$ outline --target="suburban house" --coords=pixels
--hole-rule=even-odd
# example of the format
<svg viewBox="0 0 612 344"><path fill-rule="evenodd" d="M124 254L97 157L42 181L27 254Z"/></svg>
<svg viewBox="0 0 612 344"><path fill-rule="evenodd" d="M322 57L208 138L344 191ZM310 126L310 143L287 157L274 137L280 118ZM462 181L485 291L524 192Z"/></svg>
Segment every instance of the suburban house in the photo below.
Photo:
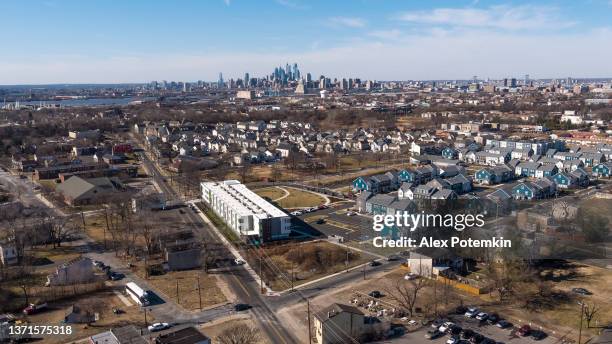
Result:
<svg viewBox="0 0 612 344"><path fill-rule="evenodd" d="M407 212L412 212L416 210L416 205L409 199L399 199L393 196L386 194L382 194L374 195L369 192L364 192L359 195L356 202L358 211L362 213L376 214L380 214L384 215L389 214L393 214Z"/></svg>
<svg viewBox="0 0 612 344"><path fill-rule="evenodd" d="M544 164L546 165L541 165L536 169L535 176L537 178L541 178L553 176L558 172L558 169L556 165L550 164Z"/></svg>
<svg viewBox="0 0 612 344"><path fill-rule="evenodd" d="M540 167L540 163L536 162L520 162L515 168L515 175L521 177L536 177L536 172L539 167Z"/></svg>
<svg viewBox="0 0 612 344"><path fill-rule="evenodd" d="M388 324L384 325L376 318L368 317L360 310L353 306L336 303L334 303L329 306L314 314L314 327L316 340L318 344L339 344L353 342L362 342L362 337L373 331L384 331L386 326L388 330Z"/></svg>
<svg viewBox="0 0 612 344"><path fill-rule="evenodd" d="M542 178L532 182L523 182L516 185L512 188L512 192L513 198L520 200L530 200L546 198L554 196L556 193L556 184L548 178Z"/></svg>
<svg viewBox="0 0 612 344"><path fill-rule="evenodd" d="M369 191L375 194L388 192L397 190L399 187L399 179L397 173L393 172L387 172L385 173L372 176L368 177L359 177L352 182L353 190L358 191Z"/></svg>
<svg viewBox="0 0 612 344"><path fill-rule="evenodd" d="M607 161L609 162L601 163L596 165L592 168L592 172L593 176L598 177L610 177L612 174L612 161Z"/></svg>
<svg viewBox="0 0 612 344"><path fill-rule="evenodd" d="M469 192L472 190L472 179L462 174L459 174L453 177L444 180L449 184L449 188L458 194L461 194Z"/></svg>
<svg viewBox="0 0 612 344"><path fill-rule="evenodd" d="M510 180L514 177L514 171L506 165L499 165L492 167L488 167L478 170L475 174L475 181L480 184L489 185L502 183L506 182Z"/></svg>
<svg viewBox="0 0 612 344"><path fill-rule="evenodd" d="M72 176L65 182L57 186L56 191L62 195L64 202L70 205L76 206L80 205L93 204L104 202L110 197L125 189L117 178L108 178L106 177L85 179L77 176Z"/></svg>
<svg viewBox="0 0 612 344"><path fill-rule="evenodd" d="M434 249L420 248L410 252L410 255L407 261L410 271L421 276L428 277L438 276L443 270L451 269L458 272L462 270L464 265L463 259L444 249Z"/></svg>
<svg viewBox="0 0 612 344"><path fill-rule="evenodd" d="M91 282L94 280L94 275L91 258L84 257L80 257L63 264L57 267L55 272L48 275L46 285L49 286L55 286L70 285Z"/></svg>
<svg viewBox="0 0 612 344"><path fill-rule="evenodd" d="M458 152L456 149L449 147L447 147L442 150L442 154L441 155L446 159L457 159L458 157Z"/></svg>

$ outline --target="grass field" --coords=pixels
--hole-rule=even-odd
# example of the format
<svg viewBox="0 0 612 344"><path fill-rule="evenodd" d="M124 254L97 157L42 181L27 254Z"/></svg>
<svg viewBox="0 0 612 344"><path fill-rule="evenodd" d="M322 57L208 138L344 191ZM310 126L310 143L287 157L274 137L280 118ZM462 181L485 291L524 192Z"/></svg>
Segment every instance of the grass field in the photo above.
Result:
<svg viewBox="0 0 612 344"><path fill-rule="evenodd" d="M290 193L289 197L284 198L277 202L281 207L286 208L296 208L311 207L319 205L324 203L325 199L318 195L313 193L292 188L286 188Z"/></svg>
<svg viewBox="0 0 612 344"><path fill-rule="evenodd" d="M262 197L268 198L273 201L285 195L285 193L282 189L275 187L266 187L268 188L263 188L254 190L255 193Z"/></svg>

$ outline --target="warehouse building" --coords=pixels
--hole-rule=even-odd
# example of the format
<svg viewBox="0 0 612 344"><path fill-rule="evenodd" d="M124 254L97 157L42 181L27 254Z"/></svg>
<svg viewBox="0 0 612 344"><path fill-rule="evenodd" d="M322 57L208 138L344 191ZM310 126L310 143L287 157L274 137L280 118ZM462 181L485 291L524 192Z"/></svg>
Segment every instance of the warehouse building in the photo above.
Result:
<svg viewBox="0 0 612 344"><path fill-rule="evenodd" d="M281 239L288 237L290 232L290 217L285 213L250 190L247 187L236 180L228 180L221 182L205 182L201 183L202 197L206 204L231 228L241 236L266 241Z"/></svg>

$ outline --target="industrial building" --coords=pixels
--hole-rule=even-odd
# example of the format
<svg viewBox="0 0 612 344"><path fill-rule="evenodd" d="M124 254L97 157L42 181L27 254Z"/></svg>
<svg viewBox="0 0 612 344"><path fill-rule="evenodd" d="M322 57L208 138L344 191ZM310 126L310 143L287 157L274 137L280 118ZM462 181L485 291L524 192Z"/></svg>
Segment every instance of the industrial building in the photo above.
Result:
<svg viewBox="0 0 612 344"><path fill-rule="evenodd" d="M231 228L241 236L266 241L281 239L288 237L290 232L290 218L287 214L247 188L247 187L236 180L228 180L221 182L205 182L201 183L202 197L206 204Z"/></svg>

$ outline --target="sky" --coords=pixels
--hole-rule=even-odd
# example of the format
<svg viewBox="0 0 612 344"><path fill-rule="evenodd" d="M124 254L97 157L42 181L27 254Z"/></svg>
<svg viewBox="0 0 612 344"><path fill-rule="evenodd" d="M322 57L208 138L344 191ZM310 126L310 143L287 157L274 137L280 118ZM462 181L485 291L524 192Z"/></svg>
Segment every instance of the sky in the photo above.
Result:
<svg viewBox="0 0 612 344"><path fill-rule="evenodd" d="M221 71L225 79L241 77L246 73L260 77L270 74L275 66L297 63L303 73L310 72L315 79L320 75L378 80L418 80L487 78L522 77L528 73L531 78L612 77L612 0L557 1L411 0L130 0L123 1L98 0L0 0L0 84L99 83L148 82L154 80L194 81L198 80L215 81Z"/></svg>

